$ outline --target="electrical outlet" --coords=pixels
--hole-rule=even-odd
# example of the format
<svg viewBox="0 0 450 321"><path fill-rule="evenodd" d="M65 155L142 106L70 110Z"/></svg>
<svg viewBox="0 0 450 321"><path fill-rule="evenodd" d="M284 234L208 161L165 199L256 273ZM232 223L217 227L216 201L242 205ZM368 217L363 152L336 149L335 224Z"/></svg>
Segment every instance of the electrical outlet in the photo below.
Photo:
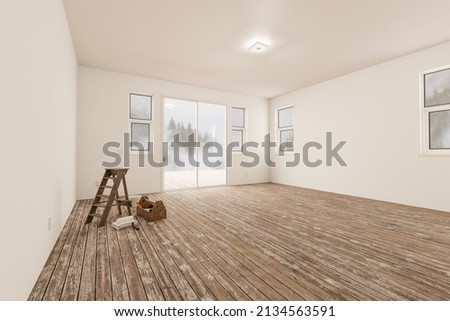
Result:
<svg viewBox="0 0 450 321"><path fill-rule="evenodd" d="M52 227L52 217L48 217L48 231L51 231Z"/></svg>
<svg viewBox="0 0 450 321"><path fill-rule="evenodd" d="M246 171L245 173L245 177L248 177L248 173Z"/></svg>
<svg viewBox="0 0 450 321"><path fill-rule="evenodd" d="M99 181L96 181L95 184L96 187L99 187L100 183Z"/></svg>

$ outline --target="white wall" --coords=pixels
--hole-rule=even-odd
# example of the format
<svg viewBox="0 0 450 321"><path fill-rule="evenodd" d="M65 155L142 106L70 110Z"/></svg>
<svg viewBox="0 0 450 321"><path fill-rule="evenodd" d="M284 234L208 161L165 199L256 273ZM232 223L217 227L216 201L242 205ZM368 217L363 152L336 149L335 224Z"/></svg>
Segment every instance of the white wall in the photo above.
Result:
<svg viewBox="0 0 450 321"><path fill-rule="evenodd" d="M318 141L324 145L326 131L333 132L335 142L346 139L347 143L343 148L341 154L349 167L338 166L311 168L301 165L295 168L286 168L282 166L271 169L271 181L280 183L406 204L449 211L450 203L448 183L450 179L450 157L420 157L419 101L420 91L419 73L432 68L450 64L450 42L436 47L422 51L310 87L277 97L271 100L271 134L274 135L275 121L275 108L290 105L295 105L295 144L296 152L301 152L301 147L307 141ZM313 153L312 158L324 155L322 151Z"/></svg>
<svg viewBox="0 0 450 321"><path fill-rule="evenodd" d="M163 97L202 101L212 103L227 105L227 124L231 123L231 106L242 106L248 109L249 124L248 129L248 139L261 142L265 134L269 133L268 120L268 101L264 99L210 89L191 86L87 67L78 67L78 142L77 167L77 199L93 198L97 189L95 182L100 180L103 170L101 166L103 160L111 160L102 153L102 145L109 141L123 142L123 133L129 132L128 107L129 93L139 93L153 96L153 133L155 145L155 158L159 161L161 157L161 141L162 103ZM136 194L158 192L162 190L162 170L148 165L143 168L138 168L138 156L132 154L130 164L130 170L127 176L128 189L131 194ZM260 166L256 168L245 169L234 166L227 171L227 181L229 185L266 182L269 178L269 169L265 166ZM233 165L238 165L243 155L236 155L233 160ZM232 135L228 125L228 138ZM259 153L263 155L260 148Z"/></svg>
<svg viewBox="0 0 450 321"><path fill-rule="evenodd" d="M61 227L75 203L76 139L76 83L77 63L61 0L36 1L32 0L12 0L0 2L0 38L2 42L0 65L0 136L2 153L0 158L1 178L1 215L0 252L1 262L0 285L0 300L26 300L59 234ZM48 217L52 217L53 223L52 231L48 231L47 224Z"/></svg>

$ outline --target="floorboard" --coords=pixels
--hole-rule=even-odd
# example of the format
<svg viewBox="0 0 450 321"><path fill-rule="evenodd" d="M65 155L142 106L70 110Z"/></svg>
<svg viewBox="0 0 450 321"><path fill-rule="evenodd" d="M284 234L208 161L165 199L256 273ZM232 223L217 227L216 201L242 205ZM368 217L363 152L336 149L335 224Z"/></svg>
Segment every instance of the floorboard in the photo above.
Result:
<svg viewBox="0 0 450 321"><path fill-rule="evenodd" d="M99 227L96 219L89 225L84 225L92 200L77 201L30 295L28 300L315 300L450 300L450 213L282 185L268 183L264 184L167 192L149 195L152 200L164 200L168 213L167 219L149 224L139 217L140 231L130 228L117 231L110 225L119 215L117 210L112 210L106 226Z"/></svg>

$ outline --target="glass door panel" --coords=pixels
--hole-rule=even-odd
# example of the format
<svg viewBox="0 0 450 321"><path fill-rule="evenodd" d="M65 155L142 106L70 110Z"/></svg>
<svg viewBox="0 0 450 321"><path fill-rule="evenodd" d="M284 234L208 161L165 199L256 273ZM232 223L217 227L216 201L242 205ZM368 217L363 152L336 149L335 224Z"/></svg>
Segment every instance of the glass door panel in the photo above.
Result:
<svg viewBox="0 0 450 321"><path fill-rule="evenodd" d="M178 140L182 142L187 142L189 135L194 135L195 141L196 113L197 103L195 102L165 98L164 101L164 142L169 142L168 155L168 165L164 167L164 189L171 189L190 188L197 187L197 168L189 163L189 154L187 148L175 148L171 147L171 143L175 140L175 136L178 135ZM195 154L197 151L191 151ZM191 155L192 158L197 155Z"/></svg>
<svg viewBox="0 0 450 321"><path fill-rule="evenodd" d="M199 163L198 174L198 187L208 186L223 185L226 184L225 147L226 136L225 123L225 106L221 105L202 103L198 103L198 123L197 130L200 147L198 154Z"/></svg>

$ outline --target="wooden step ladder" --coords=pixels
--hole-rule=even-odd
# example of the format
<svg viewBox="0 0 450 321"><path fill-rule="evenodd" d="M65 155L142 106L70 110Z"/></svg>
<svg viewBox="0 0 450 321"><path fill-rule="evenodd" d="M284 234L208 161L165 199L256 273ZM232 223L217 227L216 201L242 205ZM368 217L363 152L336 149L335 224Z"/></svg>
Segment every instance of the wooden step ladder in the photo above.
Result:
<svg viewBox="0 0 450 321"><path fill-rule="evenodd" d="M118 206L119 213L122 215L121 206L125 206L128 210L128 214L132 216L131 207L131 202L129 199L125 176L128 170L127 168L117 168L113 169L106 169L101 181L97 192L85 223L87 224L91 223L94 217L100 218L99 226L103 226L105 225L110 211L113 206ZM119 187L123 183L124 197L120 199L119 192ZM102 213L97 213L97 209L103 209ZM106 190L110 190L109 195L104 193ZM109 184L111 179L113 185Z"/></svg>

